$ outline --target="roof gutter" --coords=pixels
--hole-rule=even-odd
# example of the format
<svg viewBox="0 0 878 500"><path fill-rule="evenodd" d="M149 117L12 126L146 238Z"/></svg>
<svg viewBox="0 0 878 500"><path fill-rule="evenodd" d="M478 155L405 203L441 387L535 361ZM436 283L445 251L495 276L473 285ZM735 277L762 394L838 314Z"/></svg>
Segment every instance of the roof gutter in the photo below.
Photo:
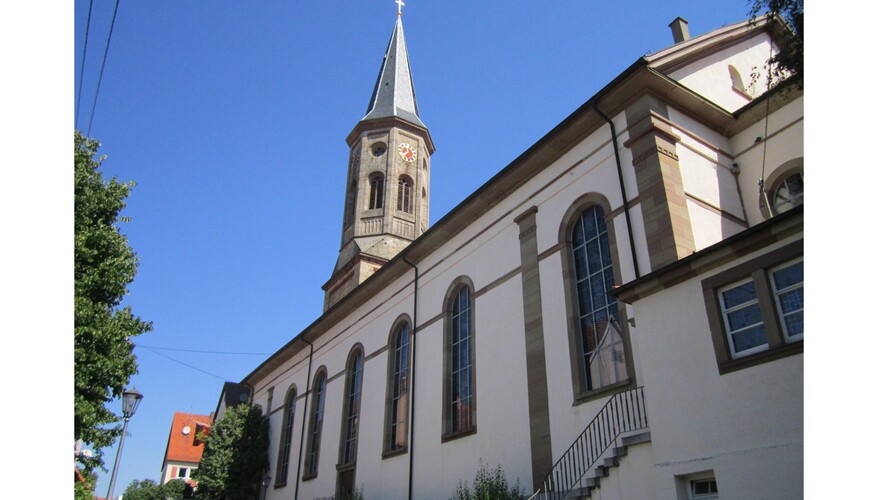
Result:
<svg viewBox="0 0 878 500"><path fill-rule="evenodd" d="M411 339L411 363L410 390L409 427L409 453L408 488L408 499L412 500L413 496L413 469L414 441L415 435L414 431L415 423L415 386L416 362L417 328L418 296L419 268L407 259L407 255L403 252L402 260L413 268L415 272L414 284L413 311L413 321Z"/></svg>
<svg viewBox="0 0 878 500"><path fill-rule="evenodd" d="M635 244L634 240L628 200L625 187L615 125L611 119L599 109L600 97L595 99L593 107L596 113L608 123L610 128L613 146L613 151L615 159L621 192L623 208L626 220L626 224L634 269L635 279L640 278L640 274Z"/></svg>

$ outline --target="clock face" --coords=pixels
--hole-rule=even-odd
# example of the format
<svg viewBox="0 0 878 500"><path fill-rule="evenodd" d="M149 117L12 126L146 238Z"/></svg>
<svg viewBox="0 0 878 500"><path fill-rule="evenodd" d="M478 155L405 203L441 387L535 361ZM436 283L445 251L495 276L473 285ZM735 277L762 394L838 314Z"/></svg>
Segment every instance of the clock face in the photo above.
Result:
<svg viewBox="0 0 878 500"><path fill-rule="evenodd" d="M415 161L417 153L414 147L407 143L400 143L398 150L399 154L404 161L411 162Z"/></svg>

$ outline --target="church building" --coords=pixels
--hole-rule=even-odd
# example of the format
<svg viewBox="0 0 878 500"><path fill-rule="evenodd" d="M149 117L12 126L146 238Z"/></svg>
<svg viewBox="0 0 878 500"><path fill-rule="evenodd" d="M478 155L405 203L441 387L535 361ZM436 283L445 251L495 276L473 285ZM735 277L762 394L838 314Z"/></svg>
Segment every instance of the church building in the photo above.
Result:
<svg viewBox="0 0 878 500"><path fill-rule="evenodd" d="M402 23L398 14L365 115L345 138L350 149L338 261L325 284L324 312L240 382L251 389L250 400L270 415L270 469L265 499L365 498L370 499L444 499L453 496L459 481L472 481L480 465L501 466L509 482L540 498L644 499L797 498L803 497L803 177L804 89L782 84L770 89L765 72L751 81L750 74L778 50L784 23L765 17L730 25L693 38L681 17L670 23L674 44L637 60L442 218L429 227L432 138L419 113Z"/></svg>

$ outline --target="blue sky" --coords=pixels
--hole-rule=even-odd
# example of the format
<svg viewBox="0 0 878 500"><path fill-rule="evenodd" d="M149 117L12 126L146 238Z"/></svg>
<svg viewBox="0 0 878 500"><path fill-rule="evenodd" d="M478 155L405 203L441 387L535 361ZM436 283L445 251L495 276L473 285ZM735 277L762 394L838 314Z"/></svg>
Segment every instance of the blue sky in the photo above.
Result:
<svg viewBox="0 0 878 500"><path fill-rule="evenodd" d="M133 479L158 479L173 412L210 413L215 408L223 380L239 381L322 313L323 291L339 249L348 149L344 139L364 114L397 12L393 0L333 2L154 1L120 3L90 135L103 143L103 175L137 182L124 214L133 219L122 228L142 262L126 301L142 319L154 322L154 331L135 339L140 371L131 382L146 396L130 425L115 491L119 495ZM528 0L407 0L403 20L420 113L436 144L431 173L431 222L435 222L641 56L673 44L668 24L679 15L688 20L692 36L747 18L747 1L596 2L579 0L540 2ZM86 132L113 7L110 0L95 0L92 15L77 128ZM62 103L73 104L78 89L89 0L75 0L72 26L64 25L66 82ZM102 474L96 493L106 495L108 474ZM111 466L116 448L108 448L104 459ZM235 355L199 353L192 350L240 353Z"/></svg>

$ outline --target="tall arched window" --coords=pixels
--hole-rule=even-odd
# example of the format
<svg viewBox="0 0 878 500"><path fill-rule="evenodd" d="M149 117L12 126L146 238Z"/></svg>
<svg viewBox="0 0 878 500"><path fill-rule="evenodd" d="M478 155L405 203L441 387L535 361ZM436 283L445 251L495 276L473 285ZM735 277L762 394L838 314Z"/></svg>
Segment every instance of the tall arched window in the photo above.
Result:
<svg viewBox="0 0 878 500"><path fill-rule="evenodd" d="M378 209L383 208L384 190L384 178L379 172L371 175L369 179L370 185L370 196L369 209Z"/></svg>
<svg viewBox="0 0 878 500"><path fill-rule="evenodd" d="M472 287L467 283L454 286L447 302L446 311L447 324L446 328L445 365L446 374L445 381L445 427L444 432L447 437L475 430L475 419L473 330Z"/></svg>
<svg viewBox="0 0 878 500"><path fill-rule="evenodd" d="M353 221L356 211L357 184L355 180L354 182L352 182L348 192L348 197L346 201L345 221L349 224Z"/></svg>
<svg viewBox="0 0 878 500"><path fill-rule="evenodd" d="M413 181L407 176L404 175L399 178L398 185L398 189L397 210L407 213L413 213L413 208L412 195Z"/></svg>
<svg viewBox="0 0 878 500"><path fill-rule="evenodd" d="M388 395L386 413L385 452L389 453L405 450L407 445L408 395L409 361L409 345L410 329L408 321L404 321L395 328L390 340Z"/></svg>
<svg viewBox="0 0 878 500"><path fill-rule="evenodd" d="M305 470L303 479L309 479L317 476L322 426L324 413L324 409L326 386L326 375L325 368L319 369L312 388L312 403L311 412L309 420L309 428Z"/></svg>
<svg viewBox="0 0 878 500"><path fill-rule="evenodd" d="M288 391L284 406L282 434L281 443L279 448L276 477L275 486L282 486L287 484L290 454L292 440L297 391L294 385Z"/></svg>
<svg viewBox="0 0 878 500"><path fill-rule="evenodd" d="M581 385L582 392L591 391L627 380L628 371L621 329L618 303L615 298L607 294L615 282L608 230L605 220L605 212L601 206L592 206L586 210L574 221L572 231L572 249L573 275L578 321L578 342L582 380Z"/></svg>
<svg viewBox="0 0 878 500"><path fill-rule="evenodd" d="M342 432L338 466L337 464L338 476L336 498L354 498L355 476L357 452L359 418L361 405L363 369L363 351L361 346L357 345L349 357L346 369L345 397L343 413Z"/></svg>
<svg viewBox="0 0 878 500"><path fill-rule="evenodd" d="M355 347L355 351L351 356L347 368L346 395L342 442L342 451L340 465L349 465L356 462L357 439L361 396L363 369L363 355L361 349Z"/></svg>

